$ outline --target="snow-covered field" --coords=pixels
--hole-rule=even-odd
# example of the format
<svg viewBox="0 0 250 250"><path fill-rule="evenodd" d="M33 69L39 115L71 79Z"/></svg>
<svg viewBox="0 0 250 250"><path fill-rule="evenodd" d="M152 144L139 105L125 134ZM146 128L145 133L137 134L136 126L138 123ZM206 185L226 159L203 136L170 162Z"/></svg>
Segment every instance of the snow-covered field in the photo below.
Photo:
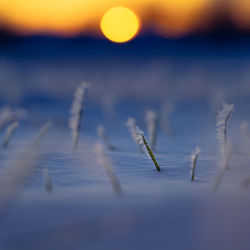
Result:
<svg viewBox="0 0 250 250"><path fill-rule="evenodd" d="M161 132L158 140L156 157L161 168L161 172L156 171L154 165L145 155L141 154L125 126L120 135L109 133L109 138L116 147L118 151L106 152L122 188L122 195L117 196L114 191L104 168L98 164L93 147L98 137L83 131L80 136L80 143L77 151L73 153L70 129L53 128L45 135L38 149L33 168L27 177L27 181L16 190L11 189L11 186L1 186L5 193L14 191L14 197L6 206L1 215L0 232L0 249L42 249L170 249L249 249L250 245L249 234L250 205L249 190L241 187L240 183L250 173L249 162L250 157L246 155L232 155L230 162L230 169L226 173L220 186L216 192L211 191L219 171L218 167L219 157L216 141L215 126L205 135L203 129L194 128L190 130L190 135L181 133L169 138ZM23 157L27 157L27 145L36 137L36 129L19 129L13 137L8 148L1 150L1 178L8 172L8 166L22 167ZM191 166L190 155L197 143L202 150L197 163L196 180L191 183L190 170ZM48 169L52 184L52 192L46 192L44 181L44 169Z"/></svg>

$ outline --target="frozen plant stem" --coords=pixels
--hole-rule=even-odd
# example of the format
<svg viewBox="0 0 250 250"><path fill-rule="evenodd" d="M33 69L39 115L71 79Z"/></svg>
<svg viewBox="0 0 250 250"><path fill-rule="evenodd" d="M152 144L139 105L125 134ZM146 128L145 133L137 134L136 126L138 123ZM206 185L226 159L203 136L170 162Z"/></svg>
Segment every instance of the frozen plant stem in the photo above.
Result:
<svg viewBox="0 0 250 250"><path fill-rule="evenodd" d="M51 192L53 188L51 178L49 174L49 173L48 169L44 169L43 173L44 179L45 188L47 192Z"/></svg>
<svg viewBox="0 0 250 250"><path fill-rule="evenodd" d="M18 110L14 111L9 107L5 107L1 110L0 111L0 131L2 131L7 125L16 121L20 119L22 119L26 117L27 113L26 111L21 109L16 109Z"/></svg>
<svg viewBox="0 0 250 250"><path fill-rule="evenodd" d="M128 127L132 137L133 137L134 140L139 149L140 153L144 153L143 149L143 145L139 142L136 131L136 123L134 118L131 118L129 117L126 123L127 128Z"/></svg>
<svg viewBox="0 0 250 250"><path fill-rule="evenodd" d="M139 143L144 145L146 149L146 151L153 162L158 172L159 171L161 170L157 161L152 151L149 146L142 130L140 130L137 126L136 128L136 132Z"/></svg>
<svg viewBox="0 0 250 250"><path fill-rule="evenodd" d="M122 195L122 189L118 179L114 173L112 165L107 156L105 152L104 148L101 143L96 143L94 150L95 151L100 164L103 165L106 172L113 187L114 191L118 196Z"/></svg>
<svg viewBox="0 0 250 250"><path fill-rule="evenodd" d="M49 121L47 122L41 127L35 140L34 139L34 143L39 143L41 139L48 131L53 125L53 122Z"/></svg>
<svg viewBox="0 0 250 250"><path fill-rule="evenodd" d="M231 117L234 107L234 105L233 104L229 104L223 103L223 105L222 110L219 111L217 117L217 124L216 122L217 130L217 138L219 142L221 154L222 154L223 164L222 164L225 170L228 170L229 168L229 154L230 156L228 141L228 127L229 121Z"/></svg>
<svg viewBox="0 0 250 250"><path fill-rule="evenodd" d="M200 153L200 148L197 146L194 152L192 153L191 158L191 181L194 181L195 179L195 173L197 161Z"/></svg>
<svg viewBox="0 0 250 250"><path fill-rule="evenodd" d="M145 145L150 156L157 170L160 171L160 168L157 161L156 160L156 159L153 153L148 145L146 140L144 136L142 136L144 144Z"/></svg>
<svg viewBox="0 0 250 250"><path fill-rule="evenodd" d="M115 149L115 147L111 144L109 140L106 132L103 126L99 125L97 129L97 133L99 136L103 141L109 150L114 151Z"/></svg>
<svg viewBox="0 0 250 250"><path fill-rule="evenodd" d="M75 93L75 96L73 102L71 112L70 110L71 115L69 125L72 130L73 142L73 149L76 150L78 146L79 136L81 125L82 118L83 116L84 106L89 88L89 84L83 82L77 89Z"/></svg>
<svg viewBox="0 0 250 250"><path fill-rule="evenodd" d="M157 136L158 118L158 117L155 111L152 110L148 110L146 114L147 128L150 141L150 144L152 151L155 151Z"/></svg>
<svg viewBox="0 0 250 250"><path fill-rule="evenodd" d="M8 146L10 139L12 135L19 125L19 123L18 122L14 122L10 124L7 128L6 134L3 142L3 147L6 148Z"/></svg>

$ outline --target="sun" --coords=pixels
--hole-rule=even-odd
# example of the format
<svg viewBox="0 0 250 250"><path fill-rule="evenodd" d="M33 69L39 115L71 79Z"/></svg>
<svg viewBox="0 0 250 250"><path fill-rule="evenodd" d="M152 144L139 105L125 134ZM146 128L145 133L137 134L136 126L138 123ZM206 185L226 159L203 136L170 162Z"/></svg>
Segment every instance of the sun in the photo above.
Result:
<svg viewBox="0 0 250 250"><path fill-rule="evenodd" d="M108 10L103 16L100 24L101 30L105 37L114 42L121 43L126 42L132 39L137 33L139 29L140 25L139 19L133 11L128 8L118 6L120 7L114 7Z"/></svg>

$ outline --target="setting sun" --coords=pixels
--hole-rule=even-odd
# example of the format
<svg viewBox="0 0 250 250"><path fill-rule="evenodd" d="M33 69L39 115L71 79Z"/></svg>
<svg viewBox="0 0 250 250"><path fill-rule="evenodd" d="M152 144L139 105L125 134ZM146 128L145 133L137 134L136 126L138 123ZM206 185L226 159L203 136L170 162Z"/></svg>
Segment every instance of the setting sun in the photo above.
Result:
<svg viewBox="0 0 250 250"><path fill-rule="evenodd" d="M106 12L102 18L100 26L103 33L110 41L121 43L126 42L130 40L135 36L138 31L139 27L139 22L138 18L135 13L131 10L127 8L123 7L115 7L110 9Z"/></svg>

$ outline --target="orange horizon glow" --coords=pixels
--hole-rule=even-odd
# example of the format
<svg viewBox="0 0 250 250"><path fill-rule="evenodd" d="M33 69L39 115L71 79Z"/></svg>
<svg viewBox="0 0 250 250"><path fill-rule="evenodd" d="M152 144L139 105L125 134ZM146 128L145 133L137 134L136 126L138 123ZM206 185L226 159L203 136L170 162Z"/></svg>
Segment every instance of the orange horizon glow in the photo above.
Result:
<svg viewBox="0 0 250 250"><path fill-rule="evenodd" d="M148 29L160 35L167 37L179 37L196 31L203 28L203 24L211 21L218 5L215 0L119 0L0 0L0 19L1 23L6 29L15 33L26 34L51 34L69 36L74 36L82 33L87 34L102 35L99 24L103 16L107 10L118 5L126 7L137 13L144 29ZM240 27L250 29L250 7L249 0L227 0L224 5L225 10L228 11L233 21Z"/></svg>
<svg viewBox="0 0 250 250"><path fill-rule="evenodd" d="M99 11L95 7L90 1L74 0L7 0L9 1L0 0L0 13L2 18L9 27L11 29L20 33L45 33L72 34L77 33L84 29L92 22L95 17L100 15Z"/></svg>
<svg viewBox="0 0 250 250"><path fill-rule="evenodd" d="M250 1L248 0L237 0L237 4L236 2L232 2L230 5L230 9L233 19L233 21L237 27L238 26L241 29L249 29L250 27Z"/></svg>

